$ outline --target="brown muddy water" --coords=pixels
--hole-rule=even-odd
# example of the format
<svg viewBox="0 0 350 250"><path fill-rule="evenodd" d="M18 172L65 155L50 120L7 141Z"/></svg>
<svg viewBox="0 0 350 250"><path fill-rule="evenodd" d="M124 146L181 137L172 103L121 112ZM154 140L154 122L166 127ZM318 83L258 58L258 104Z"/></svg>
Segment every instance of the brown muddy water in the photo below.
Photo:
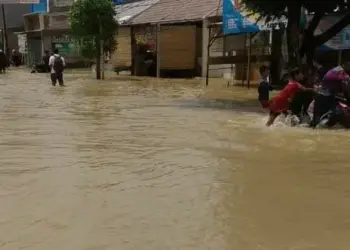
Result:
<svg viewBox="0 0 350 250"><path fill-rule="evenodd" d="M314 131L304 128L291 128L278 124L271 128L264 128L266 116L256 105L255 92L211 82L208 88L198 81L117 78L98 83L87 73L66 74L67 88L50 87L48 75L11 71L6 75L0 75L0 199L0 246L2 250L226 250L350 250L350 196L349 131Z"/></svg>

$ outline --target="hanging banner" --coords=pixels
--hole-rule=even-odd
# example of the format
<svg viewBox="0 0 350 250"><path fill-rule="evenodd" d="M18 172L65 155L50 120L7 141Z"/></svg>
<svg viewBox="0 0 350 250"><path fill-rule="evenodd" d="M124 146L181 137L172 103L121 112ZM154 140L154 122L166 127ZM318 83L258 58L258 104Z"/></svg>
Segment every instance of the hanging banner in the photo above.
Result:
<svg viewBox="0 0 350 250"><path fill-rule="evenodd" d="M223 31L225 35L244 33L252 33L260 31L259 27L256 23L257 19L257 15L250 15L245 11L243 5L242 7L239 0L223 0Z"/></svg>
<svg viewBox="0 0 350 250"><path fill-rule="evenodd" d="M18 39L18 44L19 52L23 54L27 54L28 49L27 42L27 35L25 34L19 34L17 35Z"/></svg>
<svg viewBox="0 0 350 250"><path fill-rule="evenodd" d="M266 23L264 18L260 18L259 14L252 13L251 11L247 10L240 0L223 0L223 26L222 28L225 35L228 35L244 33L253 33L269 29L275 29L283 28L280 26L286 27L288 20L284 17L276 19ZM301 16L300 23L302 30L306 24L306 12L303 7L301 10Z"/></svg>

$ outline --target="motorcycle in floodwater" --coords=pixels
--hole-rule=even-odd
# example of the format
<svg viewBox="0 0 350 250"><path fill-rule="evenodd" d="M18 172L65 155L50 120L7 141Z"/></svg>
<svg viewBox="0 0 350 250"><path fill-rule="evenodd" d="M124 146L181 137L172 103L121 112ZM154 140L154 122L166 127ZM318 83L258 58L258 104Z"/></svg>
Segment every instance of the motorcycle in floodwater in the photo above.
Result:
<svg viewBox="0 0 350 250"><path fill-rule="evenodd" d="M319 122L316 127L317 128L332 128L336 125L338 124L344 128L349 129L350 127L350 108L347 103L345 99L337 98L337 105L335 109L331 110L326 113L321 117ZM309 117L312 118L313 114L313 101L310 105L308 112Z"/></svg>

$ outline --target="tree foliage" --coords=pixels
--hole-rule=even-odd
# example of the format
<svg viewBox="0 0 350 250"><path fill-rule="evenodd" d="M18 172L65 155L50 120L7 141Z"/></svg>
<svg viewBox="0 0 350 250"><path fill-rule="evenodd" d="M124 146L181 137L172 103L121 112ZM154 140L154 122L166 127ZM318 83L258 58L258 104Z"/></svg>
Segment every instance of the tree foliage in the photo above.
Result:
<svg viewBox="0 0 350 250"><path fill-rule="evenodd" d="M118 28L118 24L115 18L116 13L113 4L111 0L75 0L70 8L69 17L69 22L73 33L80 45L83 56L90 58L96 58L96 77L100 80L100 61L101 53L100 46L102 40L105 53L106 52L114 52L116 48L116 37Z"/></svg>
<svg viewBox="0 0 350 250"><path fill-rule="evenodd" d="M313 0L300 0L278 1L273 2L273 4L266 2L266 0L241 0L247 9L254 13L259 13L267 22L273 19L279 18L284 16L288 18L287 33L287 37L289 60L292 64L296 64L300 63L300 59L306 55L308 59L308 63L312 61L315 48L323 44L332 38L349 24L350 24L350 1L340 0L319 0L316 2ZM337 23L321 34L315 35L315 31L322 18L328 14L337 14L341 17ZM301 31L300 22L300 14L303 8L309 13L313 13L313 17L306 29ZM302 31L302 38L299 42L299 35Z"/></svg>

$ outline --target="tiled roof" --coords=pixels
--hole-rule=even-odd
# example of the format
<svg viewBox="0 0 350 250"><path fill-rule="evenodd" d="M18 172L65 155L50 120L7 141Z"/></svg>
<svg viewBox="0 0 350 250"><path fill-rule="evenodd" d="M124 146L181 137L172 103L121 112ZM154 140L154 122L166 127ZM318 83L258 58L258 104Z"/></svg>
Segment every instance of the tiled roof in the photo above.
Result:
<svg viewBox="0 0 350 250"><path fill-rule="evenodd" d="M116 15L116 19L118 20L119 24L123 24L127 22L129 19L134 17L151 7L151 6L159 1L160 0L143 0L145 1L141 1L127 4L118 5L115 7Z"/></svg>
<svg viewBox="0 0 350 250"><path fill-rule="evenodd" d="M153 5L149 8L134 18L132 18L129 22L130 25L153 23L181 22L188 21L201 20L205 16L212 16L221 15L221 0L160 0L159 2Z"/></svg>

